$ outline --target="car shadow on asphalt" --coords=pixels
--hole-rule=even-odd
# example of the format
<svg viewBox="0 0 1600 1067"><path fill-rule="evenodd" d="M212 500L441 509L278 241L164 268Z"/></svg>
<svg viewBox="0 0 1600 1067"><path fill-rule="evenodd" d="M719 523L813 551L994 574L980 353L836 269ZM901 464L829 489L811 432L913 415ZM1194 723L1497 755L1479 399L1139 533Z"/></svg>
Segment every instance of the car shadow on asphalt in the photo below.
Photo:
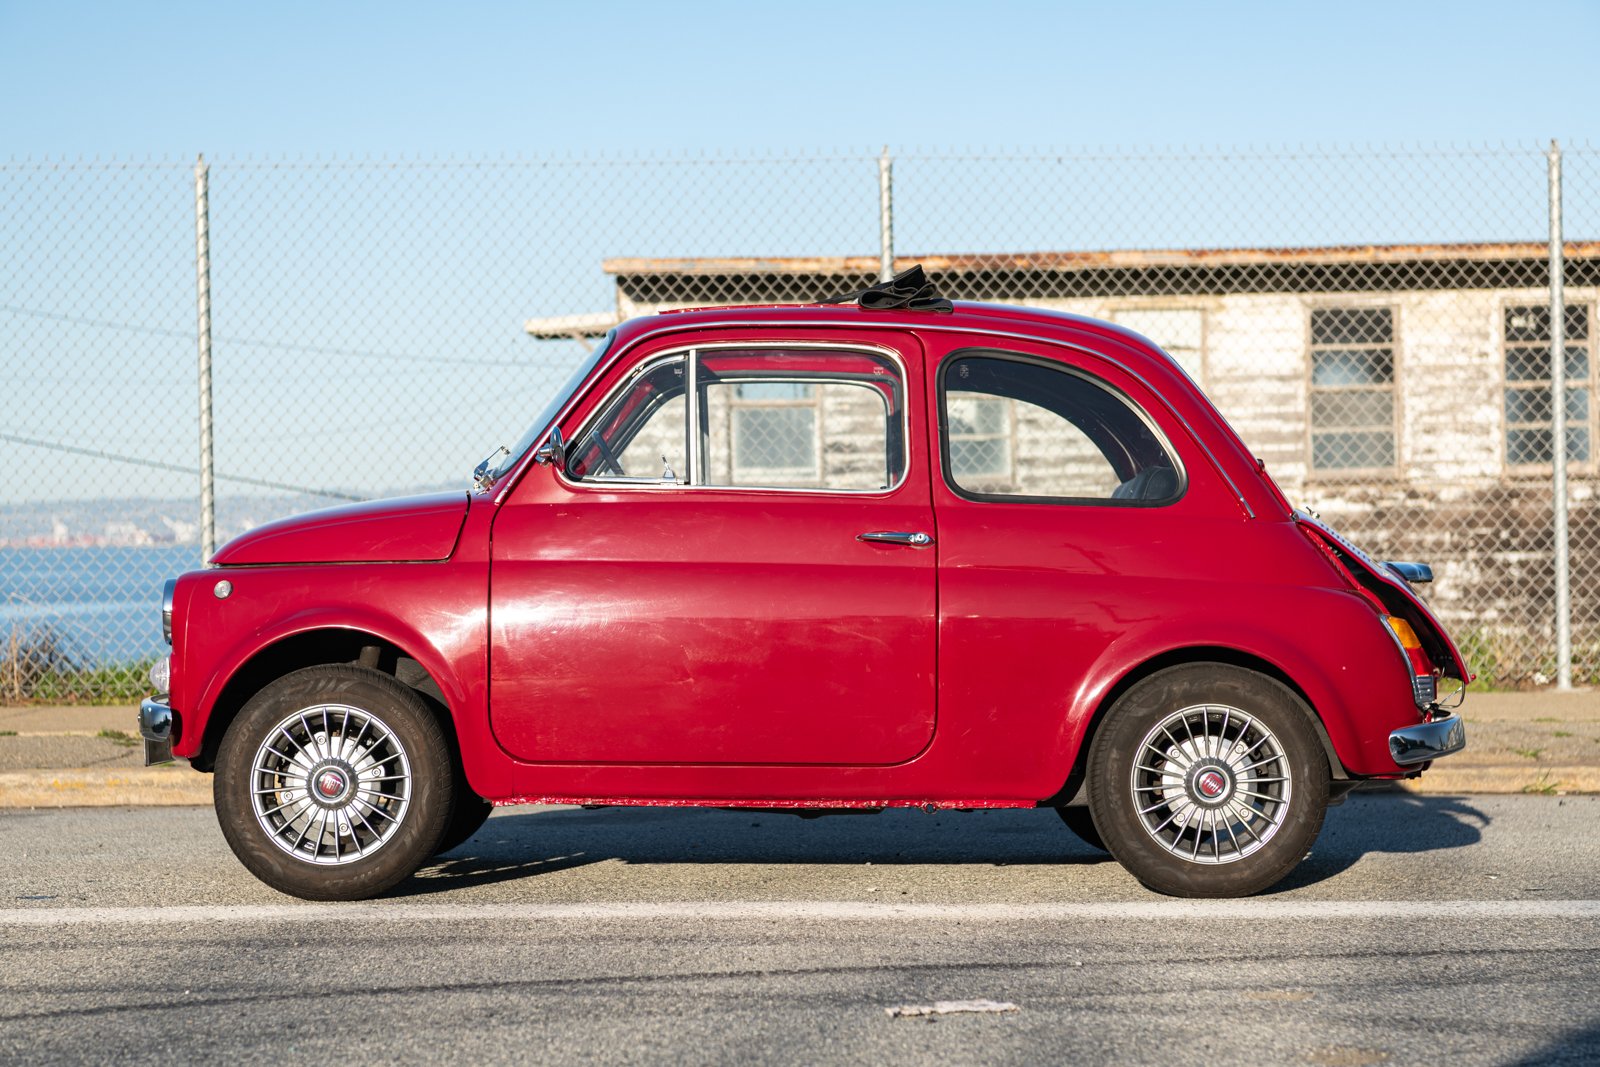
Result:
<svg viewBox="0 0 1600 1067"><path fill-rule="evenodd" d="M1513 1061L1507 1061L1510 1067L1549 1067L1567 1064L1588 1066L1600 1062L1600 1022L1593 1022L1586 1026L1558 1036L1533 1053Z"/></svg>
<svg viewBox="0 0 1600 1067"><path fill-rule="evenodd" d="M472 839L446 854L393 891L394 895L414 895L488 884L609 860L630 864L879 865L955 864L1000 867L1018 865L1093 865L1113 860L1079 841L1048 809L925 813L912 809L806 818L784 813L694 808L610 807L595 809L566 808L496 814Z"/></svg>
<svg viewBox="0 0 1600 1067"><path fill-rule="evenodd" d="M393 891L398 896L422 895L511 881L607 861L637 864L851 865L1090 866L1115 861L1082 842L1048 809L924 813L913 809L806 819L783 813L687 808L613 807L596 809L563 808L498 812L472 839L441 857ZM1460 848L1477 843L1491 819L1468 798L1390 793L1358 794L1330 812L1310 856L1269 894L1305 887L1338 875L1370 854L1427 852Z"/></svg>
<svg viewBox="0 0 1600 1067"><path fill-rule="evenodd" d="M1354 793L1344 804L1329 810L1324 826L1308 857L1277 885L1266 891L1267 896L1319 883L1346 870L1368 855L1422 853L1461 848L1477 844L1493 819L1467 797L1410 794L1394 787L1378 787L1375 791Z"/></svg>

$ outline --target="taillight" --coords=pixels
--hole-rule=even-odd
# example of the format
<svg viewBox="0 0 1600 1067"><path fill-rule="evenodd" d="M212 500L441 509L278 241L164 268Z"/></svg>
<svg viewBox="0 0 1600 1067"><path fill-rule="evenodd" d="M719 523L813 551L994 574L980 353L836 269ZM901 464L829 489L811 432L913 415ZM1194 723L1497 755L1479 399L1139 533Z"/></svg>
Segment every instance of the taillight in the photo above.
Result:
<svg viewBox="0 0 1600 1067"><path fill-rule="evenodd" d="M1419 708L1426 708L1437 700L1437 683L1436 672L1413 628L1405 619L1392 615L1385 615L1384 621L1406 656L1411 668L1414 700Z"/></svg>

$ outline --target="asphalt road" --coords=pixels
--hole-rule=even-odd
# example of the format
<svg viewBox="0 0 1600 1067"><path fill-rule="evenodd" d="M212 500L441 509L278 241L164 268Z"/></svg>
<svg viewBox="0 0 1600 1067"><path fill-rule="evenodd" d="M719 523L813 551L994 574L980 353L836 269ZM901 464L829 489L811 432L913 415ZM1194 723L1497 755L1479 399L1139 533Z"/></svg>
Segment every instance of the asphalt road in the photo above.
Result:
<svg viewBox="0 0 1600 1067"><path fill-rule="evenodd" d="M286 1061L880 1063L1594 1063L1600 1056L1600 797L1431 797L1359 795L1333 812L1313 854L1279 891L1246 901L1189 903L1158 898L1073 838L1049 812L895 813L805 821L782 815L640 809L505 809L474 839L381 902L309 906L265 889L238 866L203 808L0 811L0 1062L178 1062L259 1056ZM885 1009L977 998L1016 1005L1014 1011L897 1019Z"/></svg>

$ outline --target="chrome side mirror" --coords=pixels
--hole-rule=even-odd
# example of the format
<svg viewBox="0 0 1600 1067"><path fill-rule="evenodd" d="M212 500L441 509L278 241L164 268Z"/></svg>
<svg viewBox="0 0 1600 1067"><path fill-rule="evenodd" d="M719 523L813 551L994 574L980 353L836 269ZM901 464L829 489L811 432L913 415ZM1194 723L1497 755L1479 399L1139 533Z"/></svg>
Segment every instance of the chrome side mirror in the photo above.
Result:
<svg viewBox="0 0 1600 1067"><path fill-rule="evenodd" d="M557 426L551 432L545 444L541 445L534 453L534 461L540 465L554 465L558 469L564 469L566 462L566 444L560 430Z"/></svg>

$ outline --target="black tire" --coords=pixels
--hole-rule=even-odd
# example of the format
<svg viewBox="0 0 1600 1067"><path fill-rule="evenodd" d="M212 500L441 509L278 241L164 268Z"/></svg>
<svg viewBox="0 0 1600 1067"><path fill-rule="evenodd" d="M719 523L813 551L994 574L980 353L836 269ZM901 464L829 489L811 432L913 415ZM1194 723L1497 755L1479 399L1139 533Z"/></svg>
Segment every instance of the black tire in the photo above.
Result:
<svg viewBox="0 0 1600 1067"><path fill-rule="evenodd" d="M1150 890L1181 897L1234 897L1257 893L1279 882L1303 859L1319 833L1327 806L1330 775L1327 757L1312 724L1312 712L1297 695L1277 681L1247 669L1209 662L1169 668L1141 681L1118 700L1095 737L1089 757L1088 782L1091 812L1113 856Z"/></svg>
<svg viewBox="0 0 1600 1067"><path fill-rule="evenodd" d="M1093 849L1103 852L1109 851L1094 823L1092 813L1089 807L1083 805L1058 807L1054 809L1062 821L1078 838Z"/></svg>
<svg viewBox="0 0 1600 1067"><path fill-rule="evenodd" d="M483 825L493 811L493 804L474 793L462 778L457 778L454 803L444 836L436 848L435 855L449 852L468 841Z"/></svg>
<svg viewBox="0 0 1600 1067"><path fill-rule="evenodd" d="M283 892L309 900L359 900L381 894L411 875L437 851L452 810L454 779L449 743L439 722L417 693L388 675L355 665L324 665L299 670L270 683L249 700L225 732L216 766L213 798L222 832L238 859L262 881Z"/></svg>

